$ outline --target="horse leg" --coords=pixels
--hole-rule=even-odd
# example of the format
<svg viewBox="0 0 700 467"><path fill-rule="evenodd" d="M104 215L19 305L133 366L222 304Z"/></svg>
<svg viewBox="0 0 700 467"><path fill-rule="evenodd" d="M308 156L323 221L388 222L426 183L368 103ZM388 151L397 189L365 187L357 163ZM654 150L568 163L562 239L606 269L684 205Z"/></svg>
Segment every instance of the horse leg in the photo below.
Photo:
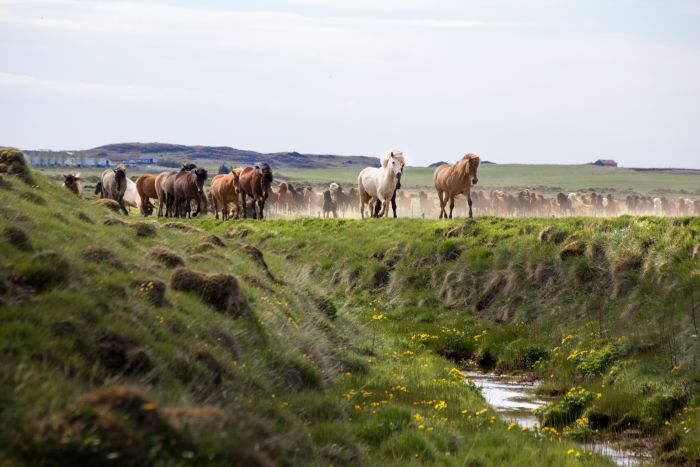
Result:
<svg viewBox="0 0 700 467"><path fill-rule="evenodd" d="M373 213L372 217L380 217L379 215L382 205L382 204L381 200L377 199L374 205L374 207L372 211Z"/></svg>
<svg viewBox="0 0 700 467"><path fill-rule="evenodd" d="M265 198L262 198L258 201L259 205L259 219L263 219L264 217Z"/></svg>
<svg viewBox="0 0 700 467"><path fill-rule="evenodd" d="M121 209L123 211L125 215L127 215L129 214L125 206L123 196L119 198L118 202Z"/></svg>
<svg viewBox="0 0 700 467"><path fill-rule="evenodd" d="M396 218L397 218L397 211L396 196L397 190L395 189L393 193L393 195L391 199L391 205L393 213L393 217Z"/></svg>
<svg viewBox="0 0 700 467"><path fill-rule="evenodd" d="M443 192L440 190L437 191L438 195L440 207L439 219L443 219L443 212L446 218L447 216L445 209L445 206L446 202L443 198Z"/></svg>
<svg viewBox="0 0 700 467"><path fill-rule="evenodd" d="M450 204L450 208L449 219L452 219L453 211L455 205L454 200L454 196L450 196L449 198Z"/></svg>
<svg viewBox="0 0 700 467"><path fill-rule="evenodd" d="M390 202L390 200L391 199L387 198L382 201L381 202L381 210L378 216L380 218L385 217L389 214L388 213ZM380 202L379 200L378 198L378 202Z"/></svg>
<svg viewBox="0 0 700 467"><path fill-rule="evenodd" d="M467 195L469 210L469 218L472 218L472 200L470 190L469 192L468 190Z"/></svg>
<svg viewBox="0 0 700 467"><path fill-rule="evenodd" d="M243 215L243 218L246 219L247 217L246 193L243 191L242 190L240 195L241 199Z"/></svg>

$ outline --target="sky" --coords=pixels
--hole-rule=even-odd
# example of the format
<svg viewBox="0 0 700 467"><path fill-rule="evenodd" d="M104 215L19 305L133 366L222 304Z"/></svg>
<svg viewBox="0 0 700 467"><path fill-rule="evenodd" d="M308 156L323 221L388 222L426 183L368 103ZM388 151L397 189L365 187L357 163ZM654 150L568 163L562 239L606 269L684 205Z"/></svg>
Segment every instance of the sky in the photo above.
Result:
<svg viewBox="0 0 700 467"><path fill-rule="evenodd" d="M609 157L628 167L700 167L700 0L301 0L213 1L0 0L0 144L29 149L84 149L117 142L152 142L227 146L264 152L289 151L308 153L376 156L391 148L403 149L410 165L419 166L441 160L454 161L469 151L496 163L582 163Z"/></svg>

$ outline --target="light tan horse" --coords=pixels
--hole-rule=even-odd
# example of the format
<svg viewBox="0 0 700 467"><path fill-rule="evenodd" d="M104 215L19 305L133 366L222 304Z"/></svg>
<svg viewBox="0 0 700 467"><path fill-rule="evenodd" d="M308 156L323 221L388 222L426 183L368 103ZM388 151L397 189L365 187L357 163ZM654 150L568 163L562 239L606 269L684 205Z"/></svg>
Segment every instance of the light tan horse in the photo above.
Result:
<svg viewBox="0 0 700 467"><path fill-rule="evenodd" d="M469 217L472 218L472 210L471 185L478 183L477 172L480 163L480 159L477 155L471 154L465 154L460 161L453 164L447 164L439 166L435 171L434 176L434 182L440 202L440 219L449 217L451 219L455 203L454 202L455 196L461 194L465 194L467 198L469 207ZM448 217L445 207L449 199L450 205L450 212Z"/></svg>

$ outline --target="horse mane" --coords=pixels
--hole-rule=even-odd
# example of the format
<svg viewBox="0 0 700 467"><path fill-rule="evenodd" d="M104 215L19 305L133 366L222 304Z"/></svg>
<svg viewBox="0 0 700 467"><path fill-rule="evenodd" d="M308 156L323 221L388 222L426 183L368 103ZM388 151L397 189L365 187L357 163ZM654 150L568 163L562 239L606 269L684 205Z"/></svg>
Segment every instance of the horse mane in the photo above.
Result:
<svg viewBox="0 0 700 467"><path fill-rule="evenodd" d="M389 159L393 156L396 160L400 161L402 165L405 165L405 159L402 151L395 149L396 150L391 150L383 154L379 158L382 167L386 167L388 165Z"/></svg>

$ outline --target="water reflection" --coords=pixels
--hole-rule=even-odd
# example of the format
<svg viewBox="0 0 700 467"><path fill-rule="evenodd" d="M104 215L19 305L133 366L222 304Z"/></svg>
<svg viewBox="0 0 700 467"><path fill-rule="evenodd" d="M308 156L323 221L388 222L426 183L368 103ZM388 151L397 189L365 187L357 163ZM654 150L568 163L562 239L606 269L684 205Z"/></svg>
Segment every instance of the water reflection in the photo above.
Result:
<svg viewBox="0 0 700 467"><path fill-rule="evenodd" d="M523 427L532 428L540 425L537 419L531 411L545 404L550 400L536 395L534 391L536 383L509 376L505 376L482 372L473 369L462 372L481 389L482 394L489 404L500 414L502 419L510 422L514 422ZM586 450L595 452L609 457L617 466L639 466L651 461L649 456L623 449L618 443L602 442L594 443L580 443L581 447Z"/></svg>

